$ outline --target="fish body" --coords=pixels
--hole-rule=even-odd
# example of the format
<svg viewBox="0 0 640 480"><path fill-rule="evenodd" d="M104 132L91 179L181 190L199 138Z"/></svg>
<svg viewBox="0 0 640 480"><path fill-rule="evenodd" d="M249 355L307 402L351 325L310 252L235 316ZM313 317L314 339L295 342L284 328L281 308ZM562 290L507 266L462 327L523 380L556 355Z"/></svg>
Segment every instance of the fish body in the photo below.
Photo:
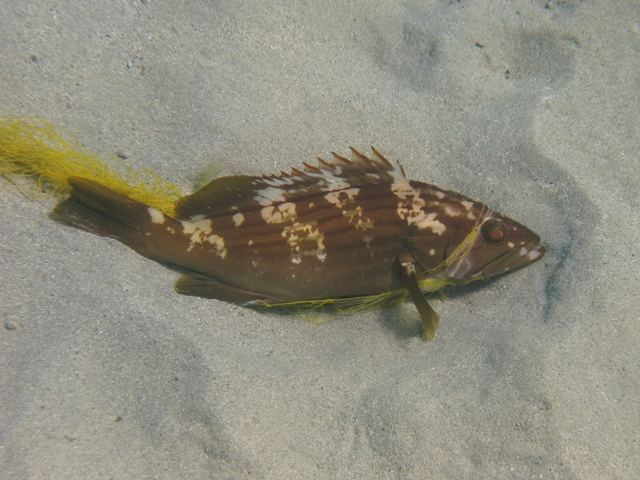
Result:
<svg viewBox="0 0 640 480"><path fill-rule="evenodd" d="M329 298L338 305L366 304L382 295L387 299L412 297L421 315L424 338L434 338L439 319L422 294L450 285L461 284L490 277L528 264L542 257L545 252L538 235L522 225L470 198L424 183L408 179L399 163L392 164L374 149L370 159L353 148L350 160L335 154L332 164L321 159L319 164L276 176L234 176L217 178L194 194L178 199L173 217L88 179L70 177L71 196L56 207L55 212L74 225L97 234L115 238L148 258L180 265L190 271L175 284L179 293L224 300L243 305L309 304Z"/></svg>

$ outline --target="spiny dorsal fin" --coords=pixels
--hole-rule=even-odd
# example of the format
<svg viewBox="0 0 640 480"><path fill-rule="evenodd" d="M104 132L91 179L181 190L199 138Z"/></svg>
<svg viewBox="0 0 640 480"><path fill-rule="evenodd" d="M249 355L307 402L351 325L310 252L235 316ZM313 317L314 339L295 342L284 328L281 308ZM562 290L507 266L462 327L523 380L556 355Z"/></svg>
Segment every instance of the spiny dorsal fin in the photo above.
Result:
<svg viewBox="0 0 640 480"><path fill-rule="evenodd" d="M372 147L372 154L370 158L350 146L352 154L350 160L333 152L334 162L330 163L320 158L317 167L303 162L304 170L292 169L290 173L283 172L279 175L261 176L254 177L243 175L217 178L193 194L179 199L176 208L177 218L188 219L201 214L207 218L293 200L302 197L319 193L357 187L364 185L392 183L406 178L403 168L399 163L393 164Z"/></svg>

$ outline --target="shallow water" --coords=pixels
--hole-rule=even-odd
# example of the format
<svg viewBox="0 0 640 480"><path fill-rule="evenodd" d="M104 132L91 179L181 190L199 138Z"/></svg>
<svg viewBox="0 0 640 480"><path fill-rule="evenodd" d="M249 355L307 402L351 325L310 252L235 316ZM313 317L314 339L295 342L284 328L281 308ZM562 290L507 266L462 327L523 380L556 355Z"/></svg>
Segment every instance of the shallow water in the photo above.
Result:
<svg viewBox="0 0 640 480"><path fill-rule="evenodd" d="M346 155L348 144L366 152L372 144L389 157L401 160L409 176L475 197L539 232L550 249L543 261L499 279L452 292L447 302L433 302L444 321L435 342L423 343L413 305L342 317L317 327L297 317L258 312L215 301L179 296L172 291L178 273L144 259L116 242L73 229L49 218L53 198L26 199L10 182L2 182L0 312L5 327L0 331L0 469L10 478L164 477L168 478L631 478L640 467L638 281L638 181L640 12L629 3L597 2L381 2L352 5L216 2L16 2L1 8L0 107L40 116L73 132L90 149L117 152L134 166L150 168L188 191L207 169L219 174L273 174L334 151Z"/></svg>

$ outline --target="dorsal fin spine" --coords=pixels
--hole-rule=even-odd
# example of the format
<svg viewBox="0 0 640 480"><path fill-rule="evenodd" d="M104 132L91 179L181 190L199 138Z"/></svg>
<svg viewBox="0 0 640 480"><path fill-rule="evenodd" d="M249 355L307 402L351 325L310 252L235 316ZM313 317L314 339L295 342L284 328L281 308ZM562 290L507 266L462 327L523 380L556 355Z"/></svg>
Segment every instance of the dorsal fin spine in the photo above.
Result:
<svg viewBox="0 0 640 480"><path fill-rule="evenodd" d="M390 169L394 169L393 165L386 158L375 149L375 147L371 146L372 152L373 152L372 157L373 160L378 162L379 164L384 165ZM399 163L400 168L402 169L401 165ZM404 175L404 171L403 169L403 173Z"/></svg>
<svg viewBox="0 0 640 480"><path fill-rule="evenodd" d="M305 162L303 162L304 170L306 172L313 172L318 170L318 167L311 165Z"/></svg>
<svg viewBox="0 0 640 480"><path fill-rule="evenodd" d="M358 164L365 165L369 163L373 163L373 161L360 152L358 150L351 146L349 146L350 149L352 153L352 156L351 161Z"/></svg>
<svg viewBox="0 0 640 480"><path fill-rule="evenodd" d="M334 152L331 152L335 160L334 165L340 164L344 166L349 166L351 162L346 158Z"/></svg>
<svg viewBox="0 0 640 480"><path fill-rule="evenodd" d="M320 157L317 157L319 162L319 164L318 168L320 169L324 168L328 169L332 169L336 166L335 165L329 162L328 162Z"/></svg>

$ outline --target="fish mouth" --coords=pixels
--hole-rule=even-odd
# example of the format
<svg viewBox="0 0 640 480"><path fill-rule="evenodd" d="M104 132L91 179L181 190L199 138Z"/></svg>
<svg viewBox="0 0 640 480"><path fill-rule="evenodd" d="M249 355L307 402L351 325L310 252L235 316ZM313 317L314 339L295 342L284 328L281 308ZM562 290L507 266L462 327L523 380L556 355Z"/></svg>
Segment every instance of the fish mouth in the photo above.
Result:
<svg viewBox="0 0 640 480"><path fill-rule="evenodd" d="M546 252L546 247L539 244L539 239L535 239L515 247L508 252L490 262L482 268L483 277L489 277L517 269L527 265L543 257Z"/></svg>

